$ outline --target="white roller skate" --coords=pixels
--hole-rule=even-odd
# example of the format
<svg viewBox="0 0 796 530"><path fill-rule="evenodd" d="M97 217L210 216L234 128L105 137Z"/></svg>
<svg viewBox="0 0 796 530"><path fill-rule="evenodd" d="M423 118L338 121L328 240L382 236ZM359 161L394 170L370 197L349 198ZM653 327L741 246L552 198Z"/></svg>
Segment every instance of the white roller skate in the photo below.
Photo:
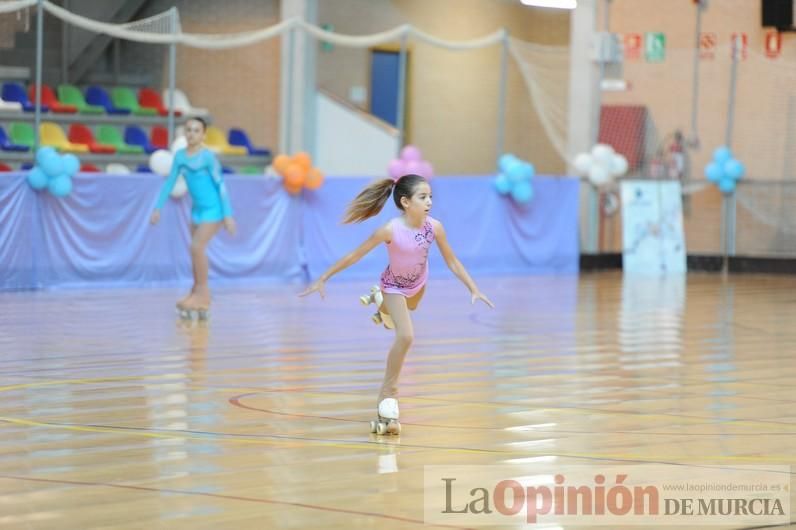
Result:
<svg viewBox="0 0 796 530"><path fill-rule="evenodd" d="M184 320L190 320L207 321L209 318L209 308L176 308L180 318Z"/></svg>
<svg viewBox="0 0 796 530"><path fill-rule="evenodd" d="M394 324L390 316L390 315L380 312L375 312L371 317L374 323L379 324L383 324L386 329L394 329Z"/></svg>
<svg viewBox="0 0 796 530"><path fill-rule="evenodd" d="M366 306L372 303L376 303L376 294L377 292L380 298L380 301L384 301L381 295L380 287L378 285L374 285L368 294L359 297L361 304ZM380 302L376 304L380 306Z"/></svg>
<svg viewBox="0 0 796 530"><path fill-rule="evenodd" d="M189 320L206 321L209 319L209 309L185 309L180 312L180 317L185 320Z"/></svg>
<svg viewBox="0 0 796 530"><path fill-rule="evenodd" d="M190 320L207 321L209 317L209 307L206 307L198 305L188 305L181 302L177 303L176 309L180 318L184 320Z"/></svg>
<svg viewBox="0 0 796 530"><path fill-rule="evenodd" d="M375 304L377 308L380 308L383 302L383 295L378 285L376 285L371 288L371 292L358 298L363 305ZM386 329L394 329L394 324L392 319L389 315L378 310L377 312L372 315L371 319L376 324L383 324Z"/></svg>
<svg viewBox="0 0 796 530"><path fill-rule="evenodd" d="M395 435L399 435L401 431L401 426L398 420L399 414L398 401L394 398L385 398L378 404L378 419L370 422L371 432L381 435L388 434Z"/></svg>

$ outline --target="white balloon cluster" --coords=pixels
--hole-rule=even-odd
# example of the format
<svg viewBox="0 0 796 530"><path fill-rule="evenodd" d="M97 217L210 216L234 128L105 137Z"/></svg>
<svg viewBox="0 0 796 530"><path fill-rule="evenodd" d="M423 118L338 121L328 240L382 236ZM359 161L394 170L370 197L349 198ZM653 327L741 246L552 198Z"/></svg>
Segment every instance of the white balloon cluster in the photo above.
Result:
<svg viewBox="0 0 796 530"><path fill-rule="evenodd" d="M154 173L165 177L169 175L171 170L176 151L187 146L187 142L184 136L178 136L172 143L170 151L163 149L156 150L150 155L149 166ZM180 174L170 194L172 198L180 198L187 193L187 185L183 176Z"/></svg>
<svg viewBox="0 0 796 530"><path fill-rule="evenodd" d="M616 178L625 174L628 169L628 161L623 155L616 153L611 145L603 144L597 144L592 148L591 153L581 153L576 156L573 162L573 166L579 175L587 176L592 184L597 187L603 186L610 183Z"/></svg>

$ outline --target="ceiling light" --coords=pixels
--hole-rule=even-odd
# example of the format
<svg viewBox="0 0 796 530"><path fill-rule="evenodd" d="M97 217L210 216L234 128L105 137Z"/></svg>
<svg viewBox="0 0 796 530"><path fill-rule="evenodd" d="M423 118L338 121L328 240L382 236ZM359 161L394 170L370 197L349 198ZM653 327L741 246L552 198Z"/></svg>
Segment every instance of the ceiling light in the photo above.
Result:
<svg viewBox="0 0 796 530"><path fill-rule="evenodd" d="M575 9L577 6L577 0L521 0L521 3L528 6L541 7L565 9Z"/></svg>

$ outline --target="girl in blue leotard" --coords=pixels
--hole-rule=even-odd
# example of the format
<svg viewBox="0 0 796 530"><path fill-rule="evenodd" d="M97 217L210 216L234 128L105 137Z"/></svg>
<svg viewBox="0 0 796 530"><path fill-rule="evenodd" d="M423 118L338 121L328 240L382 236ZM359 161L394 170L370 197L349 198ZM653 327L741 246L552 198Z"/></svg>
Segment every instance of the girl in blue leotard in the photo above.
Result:
<svg viewBox="0 0 796 530"><path fill-rule="evenodd" d="M206 124L201 118L192 118L185 125L187 148L178 150L175 154L170 174L163 185L154 210L151 216L151 224L157 224L160 218L160 211L174 186L179 175L183 174L192 200L192 240L190 249L192 258L194 282L191 292L177 303L178 309L188 311L208 311L210 302L210 294L208 282L208 260L205 252L208 243L223 225L229 233L234 234L236 229L226 188L222 178L221 166L214 153L202 145L205 136Z"/></svg>

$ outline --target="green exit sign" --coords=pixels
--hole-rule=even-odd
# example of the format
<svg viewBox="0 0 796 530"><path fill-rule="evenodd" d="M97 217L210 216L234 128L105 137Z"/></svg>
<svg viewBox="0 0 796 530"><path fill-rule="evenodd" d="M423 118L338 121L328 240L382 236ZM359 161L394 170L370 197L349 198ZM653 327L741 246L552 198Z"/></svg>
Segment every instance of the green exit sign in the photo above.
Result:
<svg viewBox="0 0 796 530"><path fill-rule="evenodd" d="M645 57L647 62L662 62L665 60L666 38L664 33L660 32L649 32L645 34Z"/></svg>

